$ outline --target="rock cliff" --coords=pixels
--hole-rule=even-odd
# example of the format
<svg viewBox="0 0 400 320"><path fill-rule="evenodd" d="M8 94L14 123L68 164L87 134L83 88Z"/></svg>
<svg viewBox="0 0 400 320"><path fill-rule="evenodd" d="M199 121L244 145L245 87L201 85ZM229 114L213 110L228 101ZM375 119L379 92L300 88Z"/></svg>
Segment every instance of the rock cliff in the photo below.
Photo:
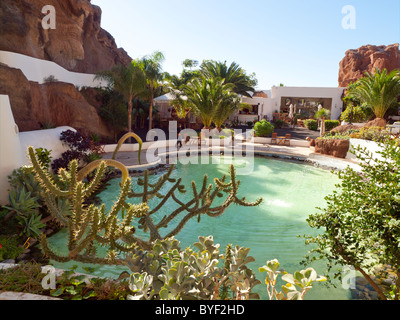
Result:
<svg viewBox="0 0 400 320"><path fill-rule="evenodd" d="M41 59L52 61L70 71L86 73L94 73L112 68L116 64L127 64L132 60L125 51L117 46L113 37L106 31L101 28L101 8L91 4L89 0L0 0L0 28L2 35L0 39L0 50L15 52ZM42 19L46 16L42 12L42 8L47 5L55 7L56 29L46 29L42 28Z"/></svg>
<svg viewBox="0 0 400 320"><path fill-rule="evenodd" d="M101 9L97 6L91 4L89 0L0 0L0 50L14 52L41 59L55 62L69 71L94 74L99 71L108 70L117 64L128 64L132 60L125 51L117 46L113 37L106 31L101 28ZM48 123L58 126L67 125L88 133L95 133L105 138L113 136L112 132L97 114L96 107L87 102L82 94L71 84L56 82L41 84L29 81L20 70L0 65L0 93L9 95L15 120L21 131L27 131L36 130ZM43 29L41 20L47 15L42 13L42 8L48 4L55 8L56 18L56 29Z"/></svg>
<svg viewBox="0 0 400 320"><path fill-rule="evenodd" d="M372 72L378 67L381 71L385 68L389 71L396 69L400 69L400 55L399 44L391 44L393 45L384 46L366 45L354 50L348 50L340 63L339 76L339 87L347 87L351 82L355 82L363 76L365 72Z"/></svg>

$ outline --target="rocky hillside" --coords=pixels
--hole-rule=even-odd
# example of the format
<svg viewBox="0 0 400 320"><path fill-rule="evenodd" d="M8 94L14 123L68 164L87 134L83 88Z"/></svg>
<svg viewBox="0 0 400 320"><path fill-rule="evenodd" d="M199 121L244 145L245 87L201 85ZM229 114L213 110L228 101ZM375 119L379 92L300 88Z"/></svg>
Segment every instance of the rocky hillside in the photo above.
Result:
<svg viewBox="0 0 400 320"><path fill-rule="evenodd" d="M356 81L363 76L365 72L371 72L378 68L381 70L385 68L389 71L396 69L400 69L400 55L399 44L392 44L394 45L384 46L366 45L354 50L348 50L340 63L339 78L339 87L347 87L348 84Z"/></svg>
<svg viewBox="0 0 400 320"><path fill-rule="evenodd" d="M101 70L109 69L118 63L128 63L132 60L123 49L117 48L114 38L106 31L101 28L101 8L91 4L89 0L0 0L0 28L2 36L0 38L0 50L16 52L30 56L55 62L66 69L72 71L86 73L94 73ZM56 29L43 30L41 22L44 16L41 9L47 5L53 5L56 11Z"/></svg>
<svg viewBox="0 0 400 320"><path fill-rule="evenodd" d="M52 61L70 71L84 73L95 73L102 70L107 70L118 64L127 64L132 60L125 51L117 46L113 37L100 27L102 10L97 6L91 4L89 0L0 0L0 50L15 52L41 59ZM42 84L28 81L20 70L3 65L0 68L0 94L9 94L14 116L21 132L39 129L43 124L51 123L57 126L68 125L89 133L95 133L104 137L112 136L111 131L99 117L95 107L89 104L81 94L73 85L61 82ZM41 23L44 16L41 9L46 5L53 5L56 11L56 29L44 30Z"/></svg>

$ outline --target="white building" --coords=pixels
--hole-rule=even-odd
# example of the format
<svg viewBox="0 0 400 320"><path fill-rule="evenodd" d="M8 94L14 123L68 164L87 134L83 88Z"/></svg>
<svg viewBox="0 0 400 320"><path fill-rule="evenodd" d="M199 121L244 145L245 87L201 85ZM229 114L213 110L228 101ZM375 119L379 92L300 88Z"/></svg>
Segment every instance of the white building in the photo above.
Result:
<svg viewBox="0 0 400 320"><path fill-rule="evenodd" d="M269 92L265 91L257 92L253 98L244 97L242 102L250 104L252 109L240 111L230 117L230 120L237 120L244 123L265 118L272 120L275 113L288 113L290 105L294 106L297 114L301 115L305 118L312 118L319 105L331 111L331 119L336 121L340 117L343 107L343 103L342 98L345 88L337 87L277 87L273 86Z"/></svg>

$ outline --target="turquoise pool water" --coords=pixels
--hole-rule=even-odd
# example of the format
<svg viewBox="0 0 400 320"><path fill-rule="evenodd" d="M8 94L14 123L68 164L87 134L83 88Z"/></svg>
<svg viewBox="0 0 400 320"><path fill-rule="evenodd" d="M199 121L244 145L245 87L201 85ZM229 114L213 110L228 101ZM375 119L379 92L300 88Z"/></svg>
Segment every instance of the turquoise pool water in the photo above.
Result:
<svg viewBox="0 0 400 320"><path fill-rule="evenodd" d="M278 259L282 268L289 272L294 272L303 268L299 263L310 248L304 244L304 239L298 236L315 233L305 221L308 215L316 212L316 207L324 206L324 197L333 191L338 180L336 176L327 171L303 164L266 158L254 158L254 171L247 175L237 177L241 182L239 189L239 196L245 196L247 201L254 201L261 196L264 200L260 206L247 208L234 205L230 206L221 217L213 218L202 216L201 222L197 224L197 218L190 221L176 237L181 243L182 248L191 245L201 236L213 235L215 243L220 243L222 252L227 244L232 244L251 248L250 254L257 260L249 265L256 273L262 284L258 286L256 291L261 295L262 299L267 299L266 288L264 284L265 274L258 273L258 268L265 264L267 260ZM192 197L190 185L192 181L196 181L199 187L205 173L207 173L210 184L215 176L219 178L224 174L228 175L229 161L224 161L224 157L218 157L213 160L219 164L193 164L183 165L179 163L172 177L181 177L188 190L187 194L180 195L181 199L188 199ZM306 296L307 299L324 299L335 300L350 299L350 292L341 288L340 283L337 283L337 288L332 287L328 288L321 284L317 284ZM100 194L101 199L110 208L117 195L120 179L110 180L108 188ZM118 268L106 266L96 266L95 275L117 277L122 270ZM50 239L51 245L60 248L64 242L66 234L61 232ZM313 265L319 274L325 274L325 262L320 261ZM175 202L169 200L163 209L165 213L170 212L177 206ZM78 263L73 262L62 264L53 262L55 266L61 268L67 268ZM163 173L151 176L151 181L156 181ZM239 160L234 164L239 167L243 164L243 160ZM172 224L162 233L165 234L173 228ZM157 199L150 203L150 207L160 200Z"/></svg>

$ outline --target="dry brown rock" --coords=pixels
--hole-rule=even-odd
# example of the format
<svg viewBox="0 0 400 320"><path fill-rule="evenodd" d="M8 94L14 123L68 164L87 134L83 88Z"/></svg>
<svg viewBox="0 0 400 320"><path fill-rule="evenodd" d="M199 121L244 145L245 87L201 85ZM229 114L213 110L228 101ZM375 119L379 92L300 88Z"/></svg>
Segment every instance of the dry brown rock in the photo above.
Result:
<svg viewBox="0 0 400 320"><path fill-rule="evenodd" d="M71 71L86 73L95 73L99 71L111 69L115 64L127 64L132 60L123 49L118 48L113 37L100 27L102 11L100 7L91 4L89 0L0 0L0 28L1 32L0 43L0 50L15 52L41 59L52 61ZM44 16L41 9L46 5L53 5L56 11L56 29L44 30L41 23Z"/></svg>
<svg viewBox="0 0 400 320"><path fill-rule="evenodd" d="M352 82L354 82L363 77L365 72L373 73L376 68L383 70L385 67L389 72L395 69L400 69L400 55L399 44L397 43L392 45L384 46L366 45L354 50L348 50L340 63L339 78L339 87L347 87Z"/></svg>
<svg viewBox="0 0 400 320"><path fill-rule="evenodd" d="M366 128L373 127L377 127L386 128L386 124L387 124L385 119L379 118L377 118L367 123L362 127Z"/></svg>
<svg viewBox="0 0 400 320"><path fill-rule="evenodd" d="M339 158L346 158L350 145L350 141L346 139L316 139L315 146L315 152L318 153L333 156Z"/></svg>
<svg viewBox="0 0 400 320"><path fill-rule="evenodd" d="M5 94L9 95L14 118L21 132L25 131L38 130L44 125L48 123L58 126L70 126L86 134L96 133L103 138L112 137L113 133L99 116L94 106L90 104L80 92L71 84L60 82L53 82L42 84L28 81L20 70L0 65L0 94Z"/></svg>
<svg viewBox="0 0 400 320"><path fill-rule="evenodd" d="M346 125L341 125L331 130L331 132L340 133L344 133L348 131L349 130L353 129L357 130L355 129L360 129L360 127L358 126L348 124Z"/></svg>

